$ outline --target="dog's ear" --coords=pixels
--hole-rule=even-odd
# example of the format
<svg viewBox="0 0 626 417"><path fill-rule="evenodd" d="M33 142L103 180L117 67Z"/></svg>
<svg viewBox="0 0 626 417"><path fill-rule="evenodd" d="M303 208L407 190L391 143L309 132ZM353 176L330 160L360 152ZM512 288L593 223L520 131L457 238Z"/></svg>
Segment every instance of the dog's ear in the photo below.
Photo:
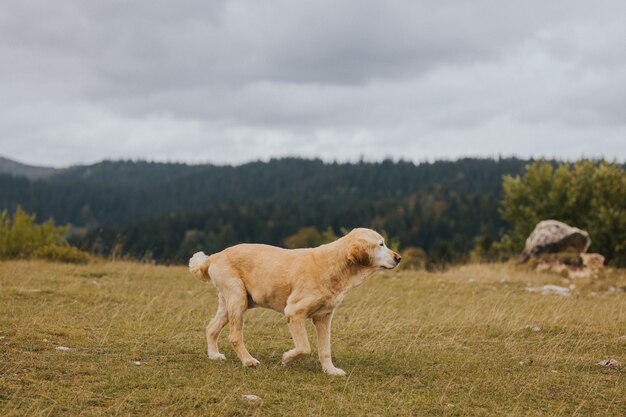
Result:
<svg viewBox="0 0 626 417"><path fill-rule="evenodd" d="M348 255L348 261L353 264L364 266L369 266L371 262L370 252L368 246L367 242L360 239L352 243Z"/></svg>

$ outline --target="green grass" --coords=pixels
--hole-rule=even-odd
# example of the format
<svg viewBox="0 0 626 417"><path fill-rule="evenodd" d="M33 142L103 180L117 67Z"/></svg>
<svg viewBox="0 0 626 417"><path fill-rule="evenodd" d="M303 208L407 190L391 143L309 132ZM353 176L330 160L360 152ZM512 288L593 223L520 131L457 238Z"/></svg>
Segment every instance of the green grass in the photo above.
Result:
<svg viewBox="0 0 626 417"><path fill-rule="evenodd" d="M183 267L166 267L122 262L69 265L32 261L0 262L0 416L137 415L200 416L316 416L559 415L626 415L626 388L623 369L600 368L594 364L610 357L626 363L626 343L618 338L626 333L626 293L606 291L609 286L626 286L626 273L614 270L598 281L573 281L578 286L571 297L525 292L525 285L572 284L557 275L540 274L505 265L477 265L453 269L443 273L409 272L376 276L349 294L334 316L332 340L334 363L349 373L344 379L324 375L315 354L281 367L281 354L292 346L284 317L271 311L257 309L247 312L245 333L247 348L262 363L258 369L242 369L223 333L219 344L229 360L215 363L207 359L203 328L216 310L215 288L194 279ZM241 397L246 393L262 397L262 403L251 403ZM528 324L541 326L539 333L523 328ZM308 326L311 343L315 346L312 326ZM69 351L54 350L58 346L72 347Z"/></svg>

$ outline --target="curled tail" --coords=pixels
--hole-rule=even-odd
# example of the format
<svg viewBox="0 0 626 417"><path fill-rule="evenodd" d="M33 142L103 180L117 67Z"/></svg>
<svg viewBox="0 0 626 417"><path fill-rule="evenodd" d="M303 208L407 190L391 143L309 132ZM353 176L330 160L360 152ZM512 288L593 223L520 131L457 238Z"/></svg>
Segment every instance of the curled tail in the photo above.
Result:
<svg viewBox="0 0 626 417"><path fill-rule="evenodd" d="M208 269L210 264L209 257L203 252L197 252L190 258L189 263L189 271L193 274L199 279L203 281L210 282L211 279L208 273Z"/></svg>

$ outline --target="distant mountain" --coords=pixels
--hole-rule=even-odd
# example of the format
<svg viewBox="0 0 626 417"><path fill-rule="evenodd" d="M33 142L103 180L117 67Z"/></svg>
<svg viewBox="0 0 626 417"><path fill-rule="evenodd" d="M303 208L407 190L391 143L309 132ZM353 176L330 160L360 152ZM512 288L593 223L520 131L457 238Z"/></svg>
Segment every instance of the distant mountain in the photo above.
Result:
<svg viewBox="0 0 626 417"><path fill-rule="evenodd" d="M25 177L32 180L35 179L40 179L47 178L63 170L50 167L35 166L21 163L4 157L0 156L0 174L9 174L15 176Z"/></svg>
<svg viewBox="0 0 626 417"><path fill-rule="evenodd" d="M71 223L77 226L129 224L165 215L200 212L217 205L254 203L291 204L295 202L314 208L321 205L340 206L403 199L413 195L431 194L436 187L461 194L476 193L499 197L503 174L519 174L528 161L516 159L467 159L420 164L386 161L375 163L328 163L318 160L288 158L259 162L253 162L238 166L190 165L137 161L106 161L92 165L67 168L39 180L31 180L0 175L0 208L12 210L19 204L27 211L36 213L39 218L53 217L58 223Z"/></svg>

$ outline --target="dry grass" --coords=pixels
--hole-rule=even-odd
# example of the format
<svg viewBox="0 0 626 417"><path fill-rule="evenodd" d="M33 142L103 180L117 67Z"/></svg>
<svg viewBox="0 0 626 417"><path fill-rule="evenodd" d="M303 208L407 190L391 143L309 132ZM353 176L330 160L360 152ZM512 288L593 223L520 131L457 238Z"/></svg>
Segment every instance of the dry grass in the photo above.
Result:
<svg viewBox="0 0 626 417"><path fill-rule="evenodd" d="M249 350L262 362L258 369L243 369L223 336L220 345L229 360L218 363L206 359L203 329L216 307L215 289L192 278L184 268L100 262L80 266L33 262L0 262L0 416L49 415L201 415L318 416L375 415L582 415L626 415L624 370L596 367L596 362L611 357L625 363L626 342L619 340L626 332L626 294L606 289L626 285L626 273L613 271L600 281L577 282L573 296L543 295L524 291L525 285L565 284L560 276L534 273L505 265L481 265L462 267L442 273L406 273L375 277L349 295L337 312L333 326L333 348L335 363L350 374L345 378L331 378L321 373L315 354L283 367L279 357L292 344L282 316L266 310L253 310L246 315L246 339ZM253 404L241 396L254 393L263 400ZM523 329L528 325L538 325L542 331ZM71 347L69 351L56 350L57 345Z"/></svg>

